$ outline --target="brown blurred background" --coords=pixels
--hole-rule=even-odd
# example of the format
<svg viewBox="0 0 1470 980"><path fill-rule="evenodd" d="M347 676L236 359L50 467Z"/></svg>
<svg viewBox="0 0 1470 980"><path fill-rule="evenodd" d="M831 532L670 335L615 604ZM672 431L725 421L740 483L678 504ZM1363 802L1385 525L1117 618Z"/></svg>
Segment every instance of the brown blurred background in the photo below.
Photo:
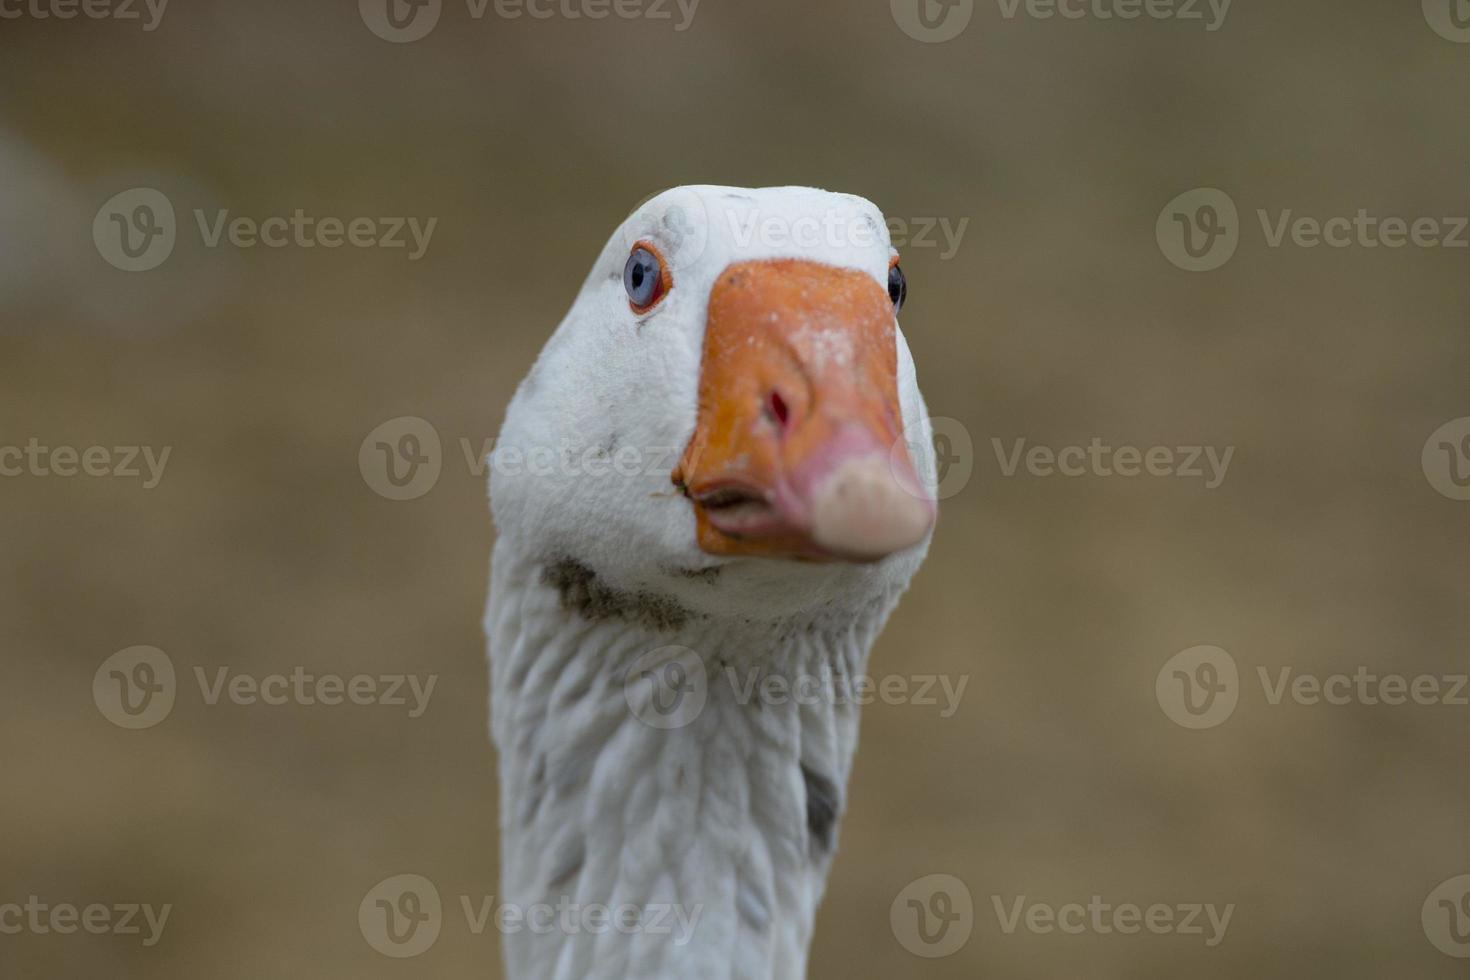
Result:
<svg viewBox="0 0 1470 980"><path fill-rule="evenodd" d="M957 715L911 704L868 708L843 834L813 952L813 978L1452 977L1465 969L1426 938L1420 906L1439 882L1470 870L1465 753L1470 707L1268 704L1255 671L1442 673L1468 669L1470 505L1435 492L1419 462L1430 432L1470 412L1467 250L1269 247L1255 215L1470 215L1470 47L1438 36L1417 3L1236 0L1219 30L1179 20L1041 19L981 0L963 34L942 45L906 37L884 0L830 4L703 0L685 31L673 20L475 19L455 0L425 39L397 45L374 36L353 4L173 0L156 29L118 20L0 19L0 444L173 447L163 481L26 475L0 479L0 901L172 904L161 943L120 936L0 935L0 976L22 978L499 977L497 939L466 930L456 896L497 894L495 761L486 736L487 677L480 626L491 534L483 484L461 453L493 436L513 387L567 307L609 232L644 195L677 183L810 184L869 196L892 218L971 220L955 255L915 244L903 253L912 290L903 320L932 412L961 421L975 440L974 479L946 503L931 557L874 653L875 672L970 675ZM1083 903L1096 893L1113 902L1236 903L1226 941L1208 949L1198 937L1002 933L990 898ZM1032 443L1236 446L1227 481L1001 476L991 439ZM193 667L249 672L437 674L431 708L206 705ZM429 250L204 247L193 209L244 215L437 217ZM357 903L378 880L404 871L428 875L445 898L447 923L433 949L412 961L384 958L358 932ZM1240 705L1224 725L1194 732L1172 723L1155 700L1155 676L1171 655L1200 643L1223 646L1241 667ZM156 728L122 731L92 703L92 675L113 652L143 643L164 649L180 671L177 706ZM889 904L911 880L938 871L961 877L976 900L974 937L944 960L912 956L889 929ZM1161 254L1154 223L1167 201L1194 187L1219 187L1240 207L1240 246L1231 262L1208 274L1180 271ZM139 185L163 191L179 212L177 248L159 269L129 274L102 261L90 229L105 200ZM430 420L443 438L443 473L431 493L399 503L372 492L358 469L358 445L379 422L407 414Z"/></svg>

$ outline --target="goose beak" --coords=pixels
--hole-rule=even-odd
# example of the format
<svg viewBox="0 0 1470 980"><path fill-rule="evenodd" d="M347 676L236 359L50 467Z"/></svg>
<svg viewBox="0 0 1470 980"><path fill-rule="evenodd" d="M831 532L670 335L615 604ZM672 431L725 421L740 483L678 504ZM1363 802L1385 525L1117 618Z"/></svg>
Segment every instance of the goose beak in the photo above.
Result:
<svg viewBox="0 0 1470 980"><path fill-rule="evenodd" d="M696 428L671 479L695 505L698 544L713 555L781 557L820 561L874 561L921 543L934 525L936 505L919 480L905 442L897 386L896 327L892 304L884 289L867 274L806 261L780 260L734 264L724 271L711 291L701 368Z"/></svg>

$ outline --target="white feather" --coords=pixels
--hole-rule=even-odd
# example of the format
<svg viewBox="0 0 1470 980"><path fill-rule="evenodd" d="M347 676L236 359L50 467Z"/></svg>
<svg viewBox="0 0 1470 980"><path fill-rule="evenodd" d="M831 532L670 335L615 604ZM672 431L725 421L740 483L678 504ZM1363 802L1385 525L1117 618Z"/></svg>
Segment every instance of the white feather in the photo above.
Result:
<svg viewBox="0 0 1470 980"><path fill-rule="evenodd" d="M492 731L501 756L503 900L523 910L535 905L671 906L697 922L688 935L558 928L504 936L511 980L779 980L805 977L807 949L830 858L809 840L802 766L845 788L857 741L857 707L846 703L772 704L741 697L746 669L787 677L860 674L874 638L922 559L928 543L867 566L712 558L697 547L689 501L671 492L669 473L693 430L705 316L711 284L733 262L790 256L864 271L885 287L891 251L881 213L863 199L802 188L689 187L664 193L638 209L610 239L574 304L511 403L492 464L491 499L498 533L486 621L492 664ZM649 652L670 645L694 650L709 679L705 708L686 727L660 731L638 719L625 692L630 665ZM628 309L621 273L629 251L638 240L654 241L672 265L674 287L653 313L639 318ZM907 345L897 333L900 399L905 425L923 434L915 448L931 456L925 412ZM772 242L751 220L789 229L805 218L874 231L872 240L842 232L799 244ZM534 453L583 460L628 447L640 455L637 469L509 465ZM572 583L557 578L557 568L586 578ZM933 472L932 458L918 460L920 472Z"/></svg>

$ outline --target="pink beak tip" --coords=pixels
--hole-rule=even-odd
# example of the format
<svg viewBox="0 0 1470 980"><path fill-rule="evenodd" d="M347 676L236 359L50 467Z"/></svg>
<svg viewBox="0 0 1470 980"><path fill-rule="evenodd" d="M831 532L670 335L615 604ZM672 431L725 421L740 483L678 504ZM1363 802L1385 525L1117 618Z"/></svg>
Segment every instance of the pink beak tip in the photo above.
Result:
<svg viewBox="0 0 1470 980"><path fill-rule="evenodd" d="M918 486L917 478L898 472L887 455L877 453L843 458L817 483L810 502L813 541L836 556L868 561L878 560L922 543L933 527L937 510L934 500Z"/></svg>

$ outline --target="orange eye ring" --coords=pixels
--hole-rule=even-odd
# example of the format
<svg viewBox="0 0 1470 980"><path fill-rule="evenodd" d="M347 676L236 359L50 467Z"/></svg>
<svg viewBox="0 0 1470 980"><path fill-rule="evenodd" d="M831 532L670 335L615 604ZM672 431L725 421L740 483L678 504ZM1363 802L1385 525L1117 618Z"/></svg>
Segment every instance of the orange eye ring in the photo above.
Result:
<svg viewBox="0 0 1470 980"><path fill-rule="evenodd" d="M638 241L631 251L624 270L624 286L628 295L630 308L636 315L643 315L652 310L672 288L672 278L668 263L657 247L648 241Z"/></svg>

